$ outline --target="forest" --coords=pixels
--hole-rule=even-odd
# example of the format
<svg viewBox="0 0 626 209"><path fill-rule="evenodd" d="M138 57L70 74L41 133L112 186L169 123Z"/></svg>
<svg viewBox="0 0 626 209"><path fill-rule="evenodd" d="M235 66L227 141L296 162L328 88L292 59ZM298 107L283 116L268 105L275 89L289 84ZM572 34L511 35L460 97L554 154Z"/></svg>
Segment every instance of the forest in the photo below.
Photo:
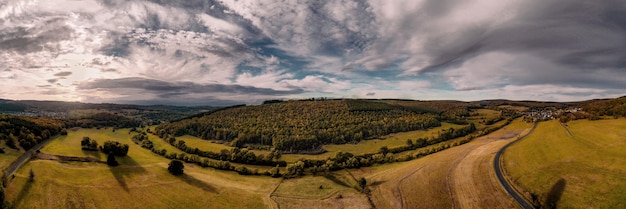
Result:
<svg viewBox="0 0 626 209"><path fill-rule="evenodd" d="M335 144L356 143L362 140L371 139L392 133L419 130L440 126L439 115L434 113L410 111L400 107L376 101L356 100L331 100L327 101L289 101L253 106L244 106L226 109L203 116L160 125L154 131L163 139L173 136L191 135L208 140L217 140L229 142L231 146L242 147L253 145L257 147L274 148L284 153L316 153L323 152L321 146L325 144Z"/></svg>

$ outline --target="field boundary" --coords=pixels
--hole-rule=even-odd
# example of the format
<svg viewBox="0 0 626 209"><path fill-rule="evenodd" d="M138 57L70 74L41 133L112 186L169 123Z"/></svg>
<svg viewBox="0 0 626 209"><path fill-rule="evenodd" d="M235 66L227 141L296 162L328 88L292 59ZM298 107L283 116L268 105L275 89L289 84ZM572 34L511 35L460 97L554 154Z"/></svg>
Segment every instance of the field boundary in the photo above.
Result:
<svg viewBox="0 0 626 209"><path fill-rule="evenodd" d="M539 122L535 122L533 126L530 131L524 135L506 145L499 150L496 154L494 158L493 167L494 165L495 174L500 184L508 195L514 199L522 209L534 209L535 207L518 191L515 188L509 180L504 177L503 173L505 173L502 164L503 164L502 155L507 148L512 145L530 135L531 135L534 130L537 126Z"/></svg>

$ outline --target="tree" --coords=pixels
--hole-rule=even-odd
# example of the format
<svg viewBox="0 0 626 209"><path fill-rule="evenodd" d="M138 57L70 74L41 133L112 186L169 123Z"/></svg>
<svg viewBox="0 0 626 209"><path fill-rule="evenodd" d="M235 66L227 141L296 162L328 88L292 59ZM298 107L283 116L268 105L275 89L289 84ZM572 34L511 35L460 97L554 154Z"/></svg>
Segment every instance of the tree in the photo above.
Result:
<svg viewBox="0 0 626 209"><path fill-rule="evenodd" d="M34 181L35 175L33 169L32 171L32 167L29 172L29 181L32 181L30 182Z"/></svg>
<svg viewBox="0 0 626 209"><path fill-rule="evenodd" d="M112 152L108 154L107 159L107 165L111 166L115 166L119 165L119 164L116 159L114 154Z"/></svg>
<svg viewBox="0 0 626 209"><path fill-rule="evenodd" d="M5 199L4 191L4 187L2 186L0 186L0 208L4 208L4 197Z"/></svg>
<svg viewBox="0 0 626 209"><path fill-rule="evenodd" d="M413 141L411 139L407 139L407 143L406 141L407 146L412 147L413 145Z"/></svg>
<svg viewBox="0 0 626 209"><path fill-rule="evenodd" d="M81 140L81 146L85 147L89 145L90 143L90 138L86 136Z"/></svg>
<svg viewBox="0 0 626 209"><path fill-rule="evenodd" d="M182 175L184 172L184 165L182 161L178 160L173 160L169 163L168 170L169 172L174 175Z"/></svg>
<svg viewBox="0 0 626 209"><path fill-rule="evenodd" d="M386 154L390 151L389 150L387 146L384 146L379 149L379 153L381 153L385 155Z"/></svg>
<svg viewBox="0 0 626 209"><path fill-rule="evenodd" d="M365 178L363 177L361 177L358 182L360 187L363 189L365 189L367 183Z"/></svg>

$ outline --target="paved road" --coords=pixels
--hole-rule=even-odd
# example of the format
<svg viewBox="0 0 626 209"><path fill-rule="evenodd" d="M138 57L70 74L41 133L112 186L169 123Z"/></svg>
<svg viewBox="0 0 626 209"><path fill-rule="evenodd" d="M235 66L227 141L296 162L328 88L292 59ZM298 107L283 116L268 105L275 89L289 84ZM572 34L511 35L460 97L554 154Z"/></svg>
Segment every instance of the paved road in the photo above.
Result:
<svg viewBox="0 0 626 209"><path fill-rule="evenodd" d="M494 159L493 164L497 179L505 190L507 194L513 198L517 202L521 208L526 209L534 209L535 207L529 202L510 185L508 181L507 182L504 176L503 177L502 162L501 157L504 152L509 146L531 134L537 126L537 123L535 123L529 132L524 136L508 144L498 151Z"/></svg>
<svg viewBox="0 0 626 209"><path fill-rule="evenodd" d="M6 176L8 177L10 176L25 163L31 158L34 153L52 140L58 137L60 135L56 135L49 138L34 146L34 147L27 151L22 155L14 162L11 165L6 171Z"/></svg>

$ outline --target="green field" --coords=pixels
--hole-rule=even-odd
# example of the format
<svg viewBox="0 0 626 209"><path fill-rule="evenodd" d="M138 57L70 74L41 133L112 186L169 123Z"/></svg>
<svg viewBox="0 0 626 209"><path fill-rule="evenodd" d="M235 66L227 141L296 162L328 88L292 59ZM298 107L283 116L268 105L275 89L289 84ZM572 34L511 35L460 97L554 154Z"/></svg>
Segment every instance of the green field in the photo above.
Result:
<svg viewBox="0 0 626 209"><path fill-rule="evenodd" d="M555 204L560 208L626 208L626 151L626 119L614 119L597 121L579 120L568 123L571 134L555 120L541 123L531 135L508 148L504 155L505 167L512 180L526 190L533 194L544 204Z"/></svg>
<svg viewBox="0 0 626 209"><path fill-rule="evenodd" d="M128 130L124 129L113 132L109 129L82 129L70 131L68 135L57 138L40 151L44 153L61 155L105 158L104 154L80 150L80 141L85 135L101 143L107 140L116 140L131 146L127 157L118 157L121 166L113 167L98 163L63 162L44 160L34 160L20 168L6 190L7 198L15 208L204 208L212 206L223 208L266 208L270 202L269 195L280 180L261 176L240 176L235 173L200 167L190 164L185 164L185 176L174 176L168 173L166 168L169 160L155 154L131 142ZM28 178L31 168L35 174L35 180L31 182Z"/></svg>

